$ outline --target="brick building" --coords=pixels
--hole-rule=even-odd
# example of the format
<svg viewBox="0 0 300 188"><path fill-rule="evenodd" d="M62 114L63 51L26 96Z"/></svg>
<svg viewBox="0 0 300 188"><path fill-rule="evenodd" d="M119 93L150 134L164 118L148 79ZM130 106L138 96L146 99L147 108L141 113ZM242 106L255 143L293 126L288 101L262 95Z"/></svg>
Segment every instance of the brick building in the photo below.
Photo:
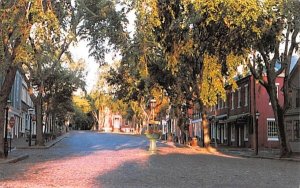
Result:
<svg viewBox="0 0 300 188"><path fill-rule="evenodd" d="M237 80L238 88L233 91L231 87L226 87L227 95L225 102L220 97L216 106L207 107L206 110L208 116L211 142L214 144L218 144L239 147L245 147L254 148L254 138L253 125L256 118L256 112L259 112L260 116L258 118L258 145L262 148L279 148L279 142L274 115L267 91L258 83L256 83L252 75L249 75ZM197 136L201 142L203 139L201 123L202 121L199 111L194 106L192 120L192 129L191 136ZM282 105L283 102L283 95L280 90L283 84L283 77L278 77L276 80L277 93L278 99Z"/></svg>

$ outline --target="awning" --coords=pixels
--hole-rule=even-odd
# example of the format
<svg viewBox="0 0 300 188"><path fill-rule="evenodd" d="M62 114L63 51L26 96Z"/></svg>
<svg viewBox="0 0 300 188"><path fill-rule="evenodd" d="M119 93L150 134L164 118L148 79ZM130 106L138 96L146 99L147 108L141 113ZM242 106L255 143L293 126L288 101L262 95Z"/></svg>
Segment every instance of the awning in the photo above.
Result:
<svg viewBox="0 0 300 188"><path fill-rule="evenodd" d="M245 114L241 114L230 116L229 117L227 120L224 120L226 124L227 123L234 122L238 119L240 119L248 117L250 114L248 113L243 113Z"/></svg>
<svg viewBox="0 0 300 188"><path fill-rule="evenodd" d="M221 114L223 115L216 116L216 120L218 124L224 124L227 118L227 114Z"/></svg>

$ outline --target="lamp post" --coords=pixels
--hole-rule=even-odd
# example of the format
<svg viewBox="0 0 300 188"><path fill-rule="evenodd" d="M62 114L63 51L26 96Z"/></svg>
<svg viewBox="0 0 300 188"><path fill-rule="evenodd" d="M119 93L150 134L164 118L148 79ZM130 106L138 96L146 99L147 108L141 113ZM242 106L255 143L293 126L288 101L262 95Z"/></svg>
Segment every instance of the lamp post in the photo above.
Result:
<svg viewBox="0 0 300 188"><path fill-rule="evenodd" d="M29 108L28 111L28 112L30 119L29 124L30 122L29 133L29 140L28 138L29 142L29 146L31 146L32 136L32 116L34 112L34 109L33 108Z"/></svg>
<svg viewBox="0 0 300 188"><path fill-rule="evenodd" d="M153 125L152 130L149 129L149 125L150 123L148 124L147 128L147 132L151 134L146 134L146 135L148 138L150 142L149 150L151 153L152 154L156 153L157 148L156 147L156 140L161 136L157 133L153 132L151 132L155 130L154 114L154 110L156 101L155 99L151 99L150 102L150 108L151 116L153 116L149 118L154 122L151 122Z"/></svg>
<svg viewBox="0 0 300 188"><path fill-rule="evenodd" d="M156 100L155 99L151 99L150 101L151 115L152 116L151 119L154 120L154 110L156 102Z"/></svg>
<svg viewBox="0 0 300 188"><path fill-rule="evenodd" d="M255 144L255 154L258 155L258 119L260 115L260 114L257 110L255 116L256 114L256 120L255 127L256 125L255 130L255 141L256 139Z"/></svg>
<svg viewBox="0 0 300 188"><path fill-rule="evenodd" d="M11 102L9 99L7 102L7 106L5 107L6 117L5 129L4 142L4 153L5 159L8 155L8 148L9 150L8 145L8 133L7 135L8 131L8 117L9 107L11 103Z"/></svg>

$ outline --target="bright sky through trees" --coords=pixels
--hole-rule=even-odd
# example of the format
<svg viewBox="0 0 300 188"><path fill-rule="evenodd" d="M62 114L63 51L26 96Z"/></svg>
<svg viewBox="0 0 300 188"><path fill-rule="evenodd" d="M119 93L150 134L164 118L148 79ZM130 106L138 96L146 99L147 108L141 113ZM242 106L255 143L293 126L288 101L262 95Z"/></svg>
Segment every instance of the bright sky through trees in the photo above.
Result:
<svg viewBox="0 0 300 188"><path fill-rule="evenodd" d="M79 40L78 44L70 46L74 60L78 61L80 59L84 59L86 66L87 75L86 78L86 85L87 83L86 89L89 93L89 90L90 92L97 82L99 71L99 65L94 59L94 58L89 56L89 51L87 46L87 42L83 40ZM130 33L130 37L133 37L133 34L135 29L134 22L136 18L136 17L133 11L132 11L128 13L129 26L127 29ZM115 54L111 53L107 53L104 61L110 64L115 60L114 58ZM121 59L118 56L117 59Z"/></svg>

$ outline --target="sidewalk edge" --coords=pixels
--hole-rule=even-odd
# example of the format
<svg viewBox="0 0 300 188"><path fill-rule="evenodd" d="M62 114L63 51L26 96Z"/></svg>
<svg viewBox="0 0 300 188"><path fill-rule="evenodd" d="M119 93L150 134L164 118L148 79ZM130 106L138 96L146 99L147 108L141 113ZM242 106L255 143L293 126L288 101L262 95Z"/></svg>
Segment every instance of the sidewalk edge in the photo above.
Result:
<svg viewBox="0 0 300 188"><path fill-rule="evenodd" d="M44 146L36 146L28 147L30 146L20 147L16 147L16 149L48 149L50 148L62 140L66 138L67 138L68 134L67 132L65 135L61 136L61 137L54 140L50 142L46 143L46 145Z"/></svg>
<svg viewBox="0 0 300 188"><path fill-rule="evenodd" d="M15 163L25 159L29 157L29 155L28 154L25 154L21 155L17 157L10 159L5 160L0 162L0 164Z"/></svg>

